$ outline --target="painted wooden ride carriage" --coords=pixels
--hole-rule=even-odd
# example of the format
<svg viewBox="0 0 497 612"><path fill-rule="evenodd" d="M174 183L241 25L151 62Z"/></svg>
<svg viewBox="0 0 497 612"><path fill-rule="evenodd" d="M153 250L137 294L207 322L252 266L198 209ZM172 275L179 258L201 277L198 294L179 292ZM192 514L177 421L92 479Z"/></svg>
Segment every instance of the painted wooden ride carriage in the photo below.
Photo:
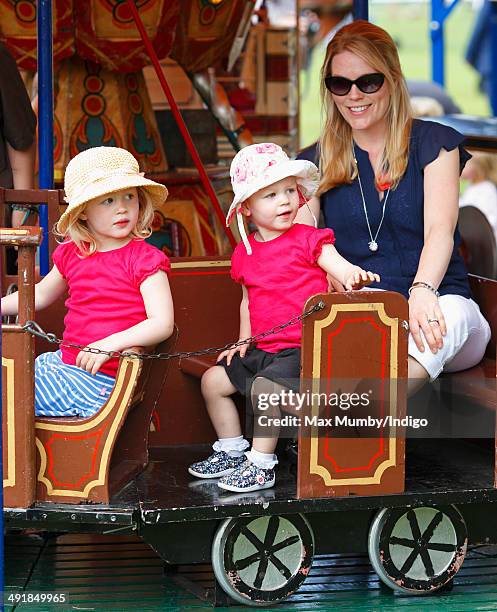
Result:
<svg viewBox="0 0 497 612"><path fill-rule="evenodd" d="M231 601L258 606L279 602L301 586L317 553L369 551L371 562L384 584L408 594L427 594L448 585L462 564L468 544L497 543L495 472L495 424L488 428L488 440L406 439L402 418L406 415L407 305L396 293L329 294L311 297L307 307L322 301L324 307L304 320L301 392L335 395L371 380L376 385L375 418L392 418L373 435L368 430L321 426L312 417L328 420L344 413L337 407L323 411L311 401L309 407L310 422L299 428L297 462L282 453L276 488L242 495L222 494L214 482L190 480L186 468L190 462L205 454L214 437L200 394L199 378L212 361L198 355L160 362L123 358L112 397L93 419L39 419L33 413L33 355L55 347L22 328L33 317L34 247L39 241L39 231L27 228L19 230L0 230L0 245L19 245L20 278L1 277L3 290L16 281L22 293L20 321L2 327L2 399L5 519L7 528L28 527L52 531L139 534L161 557L173 573L177 565L212 562L217 583L210 594L191 582L192 591L221 603ZM173 258L170 279L175 302L177 334L158 352L195 352L200 348L224 345L237 337L240 290L229 277L230 259L219 257ZM496 411L497 283L473 276L473 293L491 324L493 338L483 362L468 372L446 377L437 397L426 394L427 410L451 415L440 401L456 396L471 410ZM48 203L49 228L56 219L61 201L59 191L19 192L0 190L0 212L8 202ZM64 307L62 300L35 317L44 330L61 337ZM226 9L226 3L205 2L206 10ZM179 52L192 53L192 49L177 48ZM56 2L65 16L64 3ZM212 44L204 42L203 52Z"/></svg>
<svg viewBox="0 0 497 612"><path fill-rule="evenodd" d="M300 428L297 465L282 458L276 488L242 495L222 494L214 481L192 481L186 471L188 463L207 451L213 437L199 391L199 377L213 360L200 356L154 362L122 359L113 396L93 419L43 419L33 417L33 353L54 348L23 330L24 323L33 316L34 248L39 240L39 229L0 230L1 244L19 245L21 307L19 322L3 326L2 377L5 520L8 527L27 526L49 530L137 533L161 555L168 566L212 561L217 582L212 597L218 602L233 600L253 606L278 602L297 589L306 577L316 553L368 551L374 568L385 584L407 593L426 594L449 584L462 563L468 543L497 542L497 519L489 503L497 500L495 488L495 442L491 431L488 440L406 440L404 425L383 426L374 436L367 430L320 426L316 420ZM373 412L376 417L402 418L406 411L405 389L407 332L407 304L399 294L362 292L313 296L305 308L322 301L323 307L304 320L301 392L333 394L363 379L376 382L379 391ZM240 290L230 278L228 258L173 258L171 284L175 300L177 335L158 350L187 352L206 347L220 346L236 337ZM483 363L462 375L452 375L446 380L466 402L494 411L497 402L495 344L493 339ZM497 282L472 277L473 291L497 338ZM42 328L61 337L63 301L35 316ZM3 201L59 201L59 192L3 192ZM311 402L308 415L332 419L344 412L335 406L324 412ZM161 434L162 444L150 444L153 435ZM430 410L438 409L430 396Z"/></svg>

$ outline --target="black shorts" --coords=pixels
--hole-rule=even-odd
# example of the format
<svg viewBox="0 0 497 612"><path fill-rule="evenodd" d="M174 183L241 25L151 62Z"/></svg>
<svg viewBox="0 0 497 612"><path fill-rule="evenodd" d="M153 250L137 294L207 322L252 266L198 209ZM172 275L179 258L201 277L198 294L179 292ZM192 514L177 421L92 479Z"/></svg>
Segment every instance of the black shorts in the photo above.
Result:
<svg viewBox="0 0 497 612"><path fill-rule="evenodd" d="M248 351L243 359L238 352L233 357L230 366L226 362L226 358L222 359L217 365L223 366L231 382L242 395L249 396L253 381L257 377L263 377L278 383L288 388L298 392L300 387L300 368L301 348L291 348L275 353L266 352L260 349L255 348Z"/></svg>

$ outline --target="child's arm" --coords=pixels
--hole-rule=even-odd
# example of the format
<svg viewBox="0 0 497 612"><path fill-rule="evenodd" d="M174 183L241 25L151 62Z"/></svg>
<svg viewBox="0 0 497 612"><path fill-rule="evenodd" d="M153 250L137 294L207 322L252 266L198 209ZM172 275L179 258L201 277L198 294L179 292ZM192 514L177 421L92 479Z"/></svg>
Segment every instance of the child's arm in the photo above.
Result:
<svg viewBox="0 0 497 612"><path fill-rule="evenodd" d="M174 314L172 297L167 276L164 271L160 270L147 278L140 284L140 291L144 302L147 318L139 323L121 332L115 333L88 346L107 351L122 351L134 346L151 346L167 338L172 334L174 327ZM95 375L103 364L111 358L107 355L95 354L84 351L80 351L76 359L76 365Z"/></svg>
<svg viewBox="0 0 497 612"><path fill-rule="evenodd" d="M318 265L324 270L339 281L347 290L356 290L375 282L381 281L379 275L371 272L367 272L361 268L352 264L340 255L333 245L329 244L325 244L322 249L321 254L317 261Z"/></svg>
<svg viewBox="0 0 497 612"><path fill-rule="evenodd" d="M250 337L251 333L251 329L248 303L249 305L247 288L242 284L242 298L240 306L240 320L239 341ZM240 357L244 357L247 351L249 344L245 344L232 349L226 350L219 354L217 361L218 363L223 357L227 356L227 364L229 365L234 355L238 352L240 353Z"/></svg>
<svg viewBox="0 0 497 612"><path fill-rule="evenodd" d="M63 295L67 288L66 281L60 273L54 264L52 269L40 282L35 285L35 311L43 310ZM1 299L1 309L2 315L14 315L18 314L18 291Z"/></svg>

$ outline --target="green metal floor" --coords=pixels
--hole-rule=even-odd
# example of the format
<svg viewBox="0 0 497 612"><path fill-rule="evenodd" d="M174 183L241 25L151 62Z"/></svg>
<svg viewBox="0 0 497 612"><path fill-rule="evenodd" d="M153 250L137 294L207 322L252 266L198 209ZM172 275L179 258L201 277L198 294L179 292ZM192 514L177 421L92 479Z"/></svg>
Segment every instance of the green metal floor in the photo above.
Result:
<svg viewBox="0 0 497 612"><path fill-rule="evenodd" d="M174 611L192 610L201 612L213 609L183 589L163 574L163 564L153 551L137 538L112 536L68 535L44 539L37 535L13 534L6 537L6 568L5 575L6 593L34 593L41 590L63 593L69 598L69 605L20 604L16 606L6 605L5 610L60 612L64 610L112 610L140 612L153 610ZM278 612L297 610L303 612L335 609L372 611L388 610L469 611L497 610L497 557L497 547L470 551L455 580L453 590L436 595L420 598L397 596L382 588L366 557L355 555L329 555L317 557L308 578L297 594L284 603L272 608ZM182 567L182 575L191 577L202 587L213 583L210 568L205 566ZM233 612L249 608L233 607L216 609Z"/></svg>

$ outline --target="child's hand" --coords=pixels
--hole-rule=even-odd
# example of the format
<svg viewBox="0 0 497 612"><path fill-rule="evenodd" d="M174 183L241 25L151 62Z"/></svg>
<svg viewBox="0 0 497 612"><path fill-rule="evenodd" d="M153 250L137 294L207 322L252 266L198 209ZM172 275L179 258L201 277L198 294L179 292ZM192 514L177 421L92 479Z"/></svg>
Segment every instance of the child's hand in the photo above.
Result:
<svg viewBox="0 0 497 612"><path fill-rule="evenodd" d="M78 354L76 360L76 366L77 366L93 375L97 373L104 363L111 359L110 355L93 353L81 350ZM107 338L88 345L89 348L94 348L105 351L114 351L115 347L111 346Z"/></svg>
<svg viewBox="0 0 497 612"><path fill-rule="evenodd" d="M247 351L249 344L245 344L228 350L223 351L217 358L216 363L225 357L227 358L227 365L230 365L233 357L237 352L240 353L240 357L243 358Z"/></svg>
<svg viewBox="0 0 497 612"><path fill-rule="evenodd" d="M377 274L367 271L366 271L358 267L356 267L346 280L345 285L346 290L358 290L374 282L379 282L381 277Z"/></svg>

